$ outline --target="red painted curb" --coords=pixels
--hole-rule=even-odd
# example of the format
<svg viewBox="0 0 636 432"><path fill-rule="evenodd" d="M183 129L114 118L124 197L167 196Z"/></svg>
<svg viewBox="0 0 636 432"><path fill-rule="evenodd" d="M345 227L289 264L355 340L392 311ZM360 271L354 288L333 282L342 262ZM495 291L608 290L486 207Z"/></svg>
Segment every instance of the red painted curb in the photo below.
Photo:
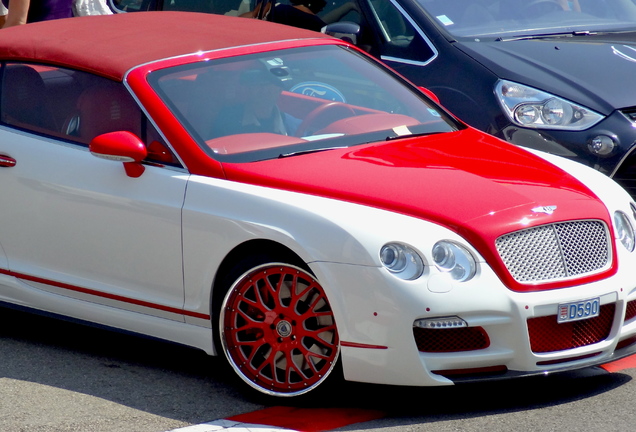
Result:
<svg viewBox="0 0 636 432"><path fill-rule="evenodd" d="M378 419L386 416L386 413L381 411L350 408L302 408L282 407L276 406L249 413L241 414L227 419L244 423L257 424L280 427L294 430L302 432L317 432L326 431L353 424Z"/></svg>
<svg viewBox="0 0 636 432"><path fill-rule="evenodd" d="M382 411L353 408L299 408L275 406L227 418L229 420L242 423L255 424L277 427L303 432L320 432L327 431L353 424L384 418L388 414ZM636 368L636 354L622 359L599 366L610 373L619 372L626 369Z"/></svg>
<svg viewBox="0 0 636 432"><path fill-rule="evenodd" d="M632 368L636 368L636 355L633 355L616 361L601 365L601 369L602 368L609 372L618 372L627 369Z"/></svg>

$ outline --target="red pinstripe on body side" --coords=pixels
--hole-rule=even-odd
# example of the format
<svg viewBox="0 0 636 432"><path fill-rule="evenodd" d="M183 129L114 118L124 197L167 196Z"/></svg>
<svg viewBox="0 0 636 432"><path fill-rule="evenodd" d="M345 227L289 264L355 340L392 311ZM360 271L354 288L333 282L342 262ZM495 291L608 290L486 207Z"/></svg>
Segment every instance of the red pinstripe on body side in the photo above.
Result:
<svg viewBox="0 0 636 432"><path fill-rule="evenodd" d="M210 315L194 312L162 305L108 293L86 288L50 280L38 277L15 272L0 268L0 274L4 274L19 279L44 284L71 291L86 294L130 304L182 315L203 319L210 320Z"/></svg>

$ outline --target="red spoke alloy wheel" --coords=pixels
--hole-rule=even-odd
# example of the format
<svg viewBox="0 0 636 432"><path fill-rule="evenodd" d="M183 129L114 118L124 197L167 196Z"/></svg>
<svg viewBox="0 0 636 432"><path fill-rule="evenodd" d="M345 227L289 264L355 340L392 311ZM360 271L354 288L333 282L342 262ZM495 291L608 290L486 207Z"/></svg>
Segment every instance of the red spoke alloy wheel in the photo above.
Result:
<svg viewBox="0 0 636 432"><path fill-rule="evenodd" d="M314 278L302 269L286 264L267 264L253 269L239 278L230 289L223 302L221 320L222 327L221 338L229 362L242 379L254 388L266 394L278 396L295 396L308 392L323 383L335 366L339 353L339 340L334 316L323 288Z"/></svg>

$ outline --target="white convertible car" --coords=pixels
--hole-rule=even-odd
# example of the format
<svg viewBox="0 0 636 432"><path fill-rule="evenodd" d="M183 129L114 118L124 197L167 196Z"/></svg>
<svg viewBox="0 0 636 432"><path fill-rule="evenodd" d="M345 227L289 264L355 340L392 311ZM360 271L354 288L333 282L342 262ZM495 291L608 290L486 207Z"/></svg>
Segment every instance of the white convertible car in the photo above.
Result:
<svg viewBox="0 0 636 432"><path fill-rule="evenodd" d="M420 90L349 44L320 34L249 19L187 13L157 12L58 20L2 30L0 41L0 301L5 304L177 342L225 357L239 376L254 389L272 396L297 396L320 387L338 367L347 380L398 385L429 386L548 373L598 365L636 352L636 254L634 250L635 204L611 179L579 164L515 147L462 124Z"/></svg>

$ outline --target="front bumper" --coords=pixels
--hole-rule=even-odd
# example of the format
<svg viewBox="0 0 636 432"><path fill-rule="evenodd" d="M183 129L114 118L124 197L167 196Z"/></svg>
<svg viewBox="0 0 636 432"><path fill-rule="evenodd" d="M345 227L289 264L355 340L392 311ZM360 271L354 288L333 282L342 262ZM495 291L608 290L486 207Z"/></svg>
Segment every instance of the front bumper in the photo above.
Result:
<svg viewBox="0 0 636 432"><path fill-rule="evenodd" d="M487 370L462 373L444 375L455 384L511 379L535 376L543 376L577 370L583 367L591 367L600 365L619 360L626 357L636 354L636 341L632 341L630 345L616 350L609 358L603 358L603 360L582 366L573 362L567 362L569 364L554 370L520 371L512 371L508 370L500 371L494 368L491 372Z"/></svg>
<svg viewBox="0 0 636 432"><path fill-rule="evenodd" d="M490 380L551 373L583 368L609 362L636 352L636 288L628 284L628 277L619 274L599 282L550 291L519 293L508 290L487 266L483 265L477 278L466 284L442 283L433 271L417 281L409 282L401 281L379 268L322 263L315 269L334 307L341 343L341 355L345 376L347 380L384 384L426 386L450 385L455 382ZM541 317L556 316L559 304L578 301L599 296L603 308L613 309L598 337L556 351L536 352L536 339L556 337L549 333L530 336L529 321ZM413 325L416 320L436 317L458 317L465 321L470 329L480 328L487 336L487 346L447 352L422 352L414 335ZM549 341L539 346L552 346Z"/></svg>

